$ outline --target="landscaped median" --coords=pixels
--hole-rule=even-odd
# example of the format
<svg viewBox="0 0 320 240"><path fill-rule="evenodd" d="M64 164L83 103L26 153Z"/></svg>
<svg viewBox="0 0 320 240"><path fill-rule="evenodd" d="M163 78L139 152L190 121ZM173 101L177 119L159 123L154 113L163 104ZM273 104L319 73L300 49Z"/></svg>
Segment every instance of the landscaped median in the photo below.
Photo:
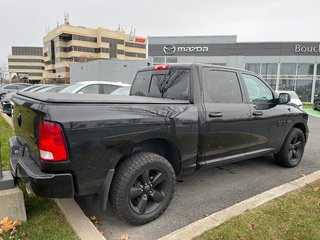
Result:
<svg viewBox="0 0 320 240"><path fill-rule="evenodd" d="M295 240L302 239L320 239L320 182L316 182L300 190L292 192L278 199L272 201L256 209L248 211L243 214L233 218L219 226L206 232L195 240L224 239L291 239Z"/></svg>
<svg viewBox="0 0 320 240"><path fill-rule="evenodd" d="M35 197L28 197L27 194L24 194L26 208L28 221L24 223L20 226L12 224L6 219L0 219L0 235L0 239L30 239L34 240L53 239L67 239L65 240L73 239L77 239L76 235L68 224L65 218L53 200ZM8 140L10 136L14 135L14 132L0 114L0 129L1 151L2 161L4 170L9 170L9 145ZM1 231L2 227L12 227L12 229L6 232Z"/></svg>
<svg viewBox="0 0 320 240"><path fill-rule="evenodd" d="M314 110L310 108L304 108L303 110L310 115L315 117L319 117L320 119L320 111Z"/></svg>

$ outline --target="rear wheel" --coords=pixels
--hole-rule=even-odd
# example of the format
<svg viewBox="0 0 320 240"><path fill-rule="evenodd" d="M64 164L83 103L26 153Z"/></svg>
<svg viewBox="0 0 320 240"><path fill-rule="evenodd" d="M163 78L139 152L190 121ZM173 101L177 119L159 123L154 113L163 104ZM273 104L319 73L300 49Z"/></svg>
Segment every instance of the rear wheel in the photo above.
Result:
<svg viewBox="0 0 320 240"><path fill-rule="evenodd" d="M302 158L304 150L305 144L305 138L304 134L301 129L296 128L292 128L286 138L285 141L282 146L280 151L276 154L275 153L275 158L276 162L286 167L296 167L300 162Z"/></svg>
<svg viewBox="0 0 320 240"><path fill-rule="evenodd" d="M116 171L110 190L110 201L113 208L119 217L132 224L139 225L147 223L159 217L163 213L170 203L174 193L175 175L174 171L170 163L162 157L153 153L142 152L133 155L120 164Z"/></svg>

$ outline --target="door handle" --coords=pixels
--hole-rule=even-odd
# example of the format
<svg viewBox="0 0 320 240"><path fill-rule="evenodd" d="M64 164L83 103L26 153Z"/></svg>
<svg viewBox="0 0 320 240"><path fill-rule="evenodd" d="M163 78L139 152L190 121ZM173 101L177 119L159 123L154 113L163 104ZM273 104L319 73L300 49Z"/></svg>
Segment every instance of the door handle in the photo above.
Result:
<svg viewBox="0 0 320 240"><path fill-rule="evenodd" d="M255 116L262 116L263 114L263 112L261 111L253 111L252 115Z"/></svg>
<svg viewBox="0 0 320 240"><path fill-rule="evenodd" d="M210 118L216 118L224 116L223 115L223 113L221 112L210 112L209 115Z"/></svg>

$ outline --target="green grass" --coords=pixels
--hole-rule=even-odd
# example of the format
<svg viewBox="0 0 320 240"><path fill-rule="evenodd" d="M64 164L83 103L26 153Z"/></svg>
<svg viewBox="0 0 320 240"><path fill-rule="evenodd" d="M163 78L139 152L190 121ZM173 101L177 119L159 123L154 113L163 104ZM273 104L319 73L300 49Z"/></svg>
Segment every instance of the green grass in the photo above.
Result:
<svg viewBox="0 0 320 240"><path fill-rule="evenodd" d="M0 145L1 143L0 154L1 154L0 159L2 159L2 162L3 170L9 170L9 163L10 151L8 139L15 134L14 133L14 132L7 123L1 115L0 117Z"/></svg>
<svg viewBox="0 0 320 240"><path fill-rule="evenodd" d="M302 190L288 194L278 199L268 203L254 210L249 211L241 215L230 220L214 229L208 231L196 239L198 240L227 239L253 239L251 240L257 239L261 240L268 239L290 240L307 239L320 239L320 182L308 187Z"/></svg>
<svg viewBox="0 0 320 240"><path fill-rule="evenodd" d="M37 240L62 240L60 239L67 240L78 239L73 231L66 221L63 215L53 200L49 199L33 197L28 197L25 191L24 192L25 202L27 214L28 221L23 223L20 227L17 228L17 232L10 238L9 233L0 234L0 239L16 239ZM1 150L4 169L9 169L9 147L8 138L14 134L14 132L9 126L2 116L0 116L0 126L1 146ZM24 190L24 187L21 183L20 187Z"/></svg>
<svg viewBox="0 0 320 240"><path fill-rule="evenodd" d="M303 109L305 112L312 116L319 117L320 117L320 111L315 110L311 109Z"/></svg>
<svg viewBox="0 0 320 240"><path fill-rule="evenodd" d="M18 227L13 239L38 240L71 240L78 239L73 231L66 221L64 217L53 200L49 199L29 197L24 193L28 221L23 223L20 227ZM0 235L4 240L9 239L9 233Z"/></svg>

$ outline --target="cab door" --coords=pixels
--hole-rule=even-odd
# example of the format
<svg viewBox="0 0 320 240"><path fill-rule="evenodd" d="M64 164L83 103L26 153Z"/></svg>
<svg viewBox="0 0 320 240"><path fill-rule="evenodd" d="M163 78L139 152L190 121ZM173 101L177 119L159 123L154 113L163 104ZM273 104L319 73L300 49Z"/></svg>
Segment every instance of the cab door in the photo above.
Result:
<svg viewBox="0 0 320 240"><path fill-rule="evenodd" d="M248 103L250 110L251 134L250 142L248 150L248 154L253 153L257 154L265 152L271 152L280 147L287 122L287 115L290 110L289 106L277 104L275 96L270 86L268 86L266 82L256 76L246 73L241 73L242 77L248 97Z"/></svg>
<svg viewBox="0 0 320 240"><path fill-rule="evenodd" d="M250 111L248 105L244 100L237 72L223 69L207 68L203 68L202 73L204 112L205 116L202 137L202 150L206 164L211 164L235 158L243 157L249 143L250 137Z"/></svg>

